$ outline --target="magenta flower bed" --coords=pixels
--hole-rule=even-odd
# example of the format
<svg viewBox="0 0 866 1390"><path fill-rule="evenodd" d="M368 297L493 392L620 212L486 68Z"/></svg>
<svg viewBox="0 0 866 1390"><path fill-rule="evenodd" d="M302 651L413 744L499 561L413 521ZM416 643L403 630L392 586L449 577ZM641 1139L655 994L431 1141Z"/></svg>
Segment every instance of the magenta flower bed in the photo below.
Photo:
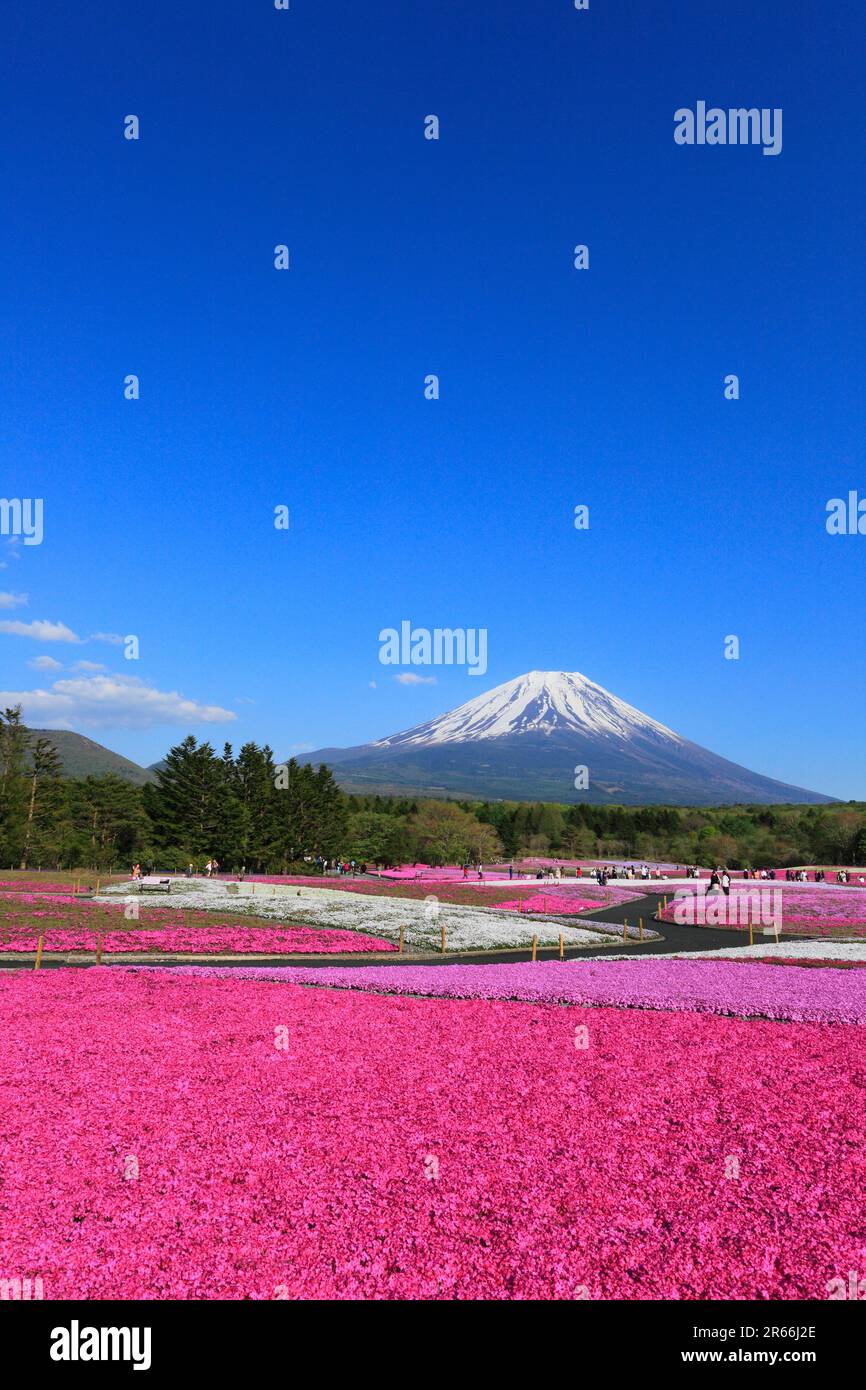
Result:
<svg viewBox="0 0 866 1390"><path fill-rule="evenodd" d="M603 898L589 899L582 899L576 896L547 894L541 892L530 897L502 902L496 904L498 909L540 913L555 915L566 915L584 912L605 905Z"/></svg>
<svg viewBox="0 0 866 1390"><path fill-rule="evenodd" d="M215 927L163 929L131 929L104 933L103 950L106 954L118 953L153 952L195 954L340 954L397 951L395 943L352 931L298 928L247 928ZM99 931L50 928L44 932L44 952L96 952L100 938ZM10 939L0 938L0 951L30 953L36 950L38 932L17 929Z"/></svg>
<svg viewBox="0 0 866 1390"><path fill-rule="evenodd" d="M801 1022L866 1024L866 977L859 972L833 971L781 971L769 965L723 960L642 960L555 962L491 965L324 967L256 967L232 969L231 976L397 994L456 999L509 1000L697 1012ZM196 974L199 967L186 967L182 973Z"/></svg>
<svg viewBox="0 0 866 1390"><path fill-rule="evenodd" d="M17 895L21 893L60 893L68 896L72 891L69 884L54 884L40 881L0 880L0 890L13 892Z"/></svg>
<svg viewBox="0 0 866 1390"><path fill-rule="evenodd" d="M45 1299L826 1299L829 1282L863 1266L866 1229L862 1042L853 1028L741 1021L689 1014L583 1011L505 1003L425 1001L189 978L117 968L0 977L3 1119L0 1134L0 1270L43 1279ZM576 1025L586 1026L585 1046L576 1047Z"/></svg>
<svg viewBox="0 0 866 1390"><path fill-rule="evenodd" d="M432 867L424 865L418 865L389 870L383 870L380 875L382 879L395 882L412 881L420 880L426 882L454 883L479 881L477 868L471 866L465 879L461 867ZM507 868L484 868L483 873L483 881L509 882ZM513 881L518 881L516 867Z"/></svg>
<svg viewBox="0 0 866 1390"><path fill-rule="evenodd" d="M68 891L51 892L35 891L12 892L0 891L0 899L8 899L29 904L61 904L65 905L78 901L82 901L82 896L74 894Z"/></svg>
<svg viewBox="0 0 866 1390"><path fill-rule="evenodd" d="M804 885L799 888L789 888L783 891L783 921L795 924L807 924L828 922L833 924L866 926L866 890L841 887L834 889L808 888Z"/></svg>

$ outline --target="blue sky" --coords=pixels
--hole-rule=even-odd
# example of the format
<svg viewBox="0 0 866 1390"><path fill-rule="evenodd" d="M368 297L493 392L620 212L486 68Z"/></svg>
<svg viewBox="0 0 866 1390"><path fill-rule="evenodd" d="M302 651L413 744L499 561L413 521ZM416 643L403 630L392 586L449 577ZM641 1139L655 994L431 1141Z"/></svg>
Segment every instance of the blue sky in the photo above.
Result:
<svg viewBox="0 0 866 1390"><path fill-rule="evenodd" d="M0 390L0 494L44 499L44 543L0 542L0 685L4 702L20 694L33 723L73 727L144 763L188 732L216 741L268 740L277 751L362 742L418 723L530 668L579 670L687 737L758 771L846 798L866 796L862 725L866 537L826 534L826 501L866 487L864 466L864 126L860 93L866 19L856 3L591 3L582 13L567 0L381 0L374 6L294 0L288 14L261 0L4 7L0 26L9 112L0 132L5 173ZM402 685L378 660L380 628L414 625L488 629L488 675L437 667L434 684ZM674 144L674 110L708 105L783 108L783 151ZM47 620L79 636L137 634L137 662L114 642L44 640L13 629ZM574 244L590 246L590 270L572 268ZM290 246L291 270L273 269L275 244ZM574 531L575 504L590 505L590 530ZM123 400L126 374L140 375L141 399ZM740 636L740 661L723 659L725 635ZM426 374L440 375L441 399L424 400ZM140 140L123 139L125 115L141 118ZM423 139L426 115L440 116L440 140ZM740 376L740 400L723 399L727 374ZM290 507L289 531L274 530L276 505Z"/></svg>

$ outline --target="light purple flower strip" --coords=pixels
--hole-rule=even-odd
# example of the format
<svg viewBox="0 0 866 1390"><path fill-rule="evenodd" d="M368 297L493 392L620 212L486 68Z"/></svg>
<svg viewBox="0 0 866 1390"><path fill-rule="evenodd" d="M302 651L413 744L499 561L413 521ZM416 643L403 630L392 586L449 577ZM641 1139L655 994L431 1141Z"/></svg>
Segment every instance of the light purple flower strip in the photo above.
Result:
<svg viewBox="0 0 866 1390"><path fill-rule="evenodd" d="M174 973L247 979L455 999L486 999L642 1008L766 1018L780 1021L866 1024L866 971L790 968L754 963L682 960L588 961L489 965L325 967L174 967Z"/></svg>

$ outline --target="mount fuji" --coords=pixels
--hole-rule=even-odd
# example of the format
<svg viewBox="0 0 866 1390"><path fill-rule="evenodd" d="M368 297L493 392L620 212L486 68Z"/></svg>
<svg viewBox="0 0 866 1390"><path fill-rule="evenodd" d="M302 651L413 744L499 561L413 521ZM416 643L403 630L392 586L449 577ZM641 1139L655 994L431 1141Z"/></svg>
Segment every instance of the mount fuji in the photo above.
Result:
<svg viewBox="0 0 866 1390"><path fill-rule="evenodd" d="M505 683L432 720L392 736L349 749L325 748L309 755L310 761L327 763L347 791L459 796L471 798L621 804L715 805L741 803L830 803L834 798L764 777L690 742L579 673L532 671ZM575 790L576 772L585 767L585 789Z"/></svg>

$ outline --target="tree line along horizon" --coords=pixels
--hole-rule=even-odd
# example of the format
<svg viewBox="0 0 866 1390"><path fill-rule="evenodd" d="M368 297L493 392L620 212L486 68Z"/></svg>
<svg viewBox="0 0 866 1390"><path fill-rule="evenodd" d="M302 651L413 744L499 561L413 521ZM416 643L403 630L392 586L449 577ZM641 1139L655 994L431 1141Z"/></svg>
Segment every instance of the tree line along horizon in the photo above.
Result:
<svg viewBox="0 0 866 1390"><path fill-rule="evenodd" d="M272 872L310 871L309 858L352 860L385 867L406 863L485 863L535 856L663 861L737 868L787 867L802 864L866 865L866 804L853 802L825 806L763 805L710 807L466 800L343 792L325 764L275 763L271 748L248 741L237 752L226 742L221 753L191 735L170 749L153 782L139 787L113 774L63 779L59 755L50 740L23 725L19 707L0 712L0 868L122 870L136 861L153 861L160 870L179 872L215 857L225 871Z"/></svg>

